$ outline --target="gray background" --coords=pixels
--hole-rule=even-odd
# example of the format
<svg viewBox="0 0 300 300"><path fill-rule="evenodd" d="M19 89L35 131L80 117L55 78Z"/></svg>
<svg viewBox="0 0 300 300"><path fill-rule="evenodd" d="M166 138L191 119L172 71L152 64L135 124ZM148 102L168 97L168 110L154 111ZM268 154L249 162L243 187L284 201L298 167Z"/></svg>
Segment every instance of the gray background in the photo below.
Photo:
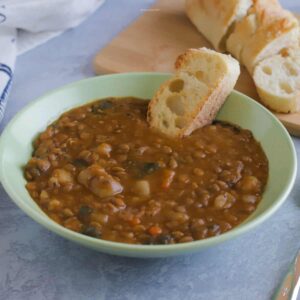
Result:
<svg viewBox="0 0 300 300"><path fill-rule="evenodd" d="M133 259L109 256L89 250L65 240L48 231L33 221L14 205L0 186L0 300L37 299L114 299L242 299L269 299L285 274L291 261L300 245L300 188L298 175L295 187L284 205L266 222L254 230L237 239L196 254L165 259ZM16 74L4 121L1 125L1 131L10 119L25 105L33 99L52 89L82 78L92 76L91 61L95 53L140 14L142 9L152 4L154 0L107 0L104 6L80 26L18 58ZM296 0L283 1L284 6L300 11L300 2ZM300 139L294 139L300 161Z"/></svg>

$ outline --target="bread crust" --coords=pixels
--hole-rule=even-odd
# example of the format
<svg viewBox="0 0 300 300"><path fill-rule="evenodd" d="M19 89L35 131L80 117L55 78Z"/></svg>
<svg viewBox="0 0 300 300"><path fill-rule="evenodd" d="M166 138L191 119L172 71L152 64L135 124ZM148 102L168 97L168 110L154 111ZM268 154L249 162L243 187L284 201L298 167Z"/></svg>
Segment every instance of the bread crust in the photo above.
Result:
<svg viewBox="0 0 300 300"><path fill-rule="evenodd" d="M191 134L196 129L212 122L220 108L232 90L237 80L240 73L240 68L238 62L230 56L223 54L204 48L198 49L189 49L178 57L175 63L176 73L172 78L163 84L156 93L148 106L147 118L151 127L159 130L171 136L180 138ZM192 110L181 116L170 113L168 106L166 104L169 98L172 94L168 90L172 81L179 78L186 81L184 83L192 85L192 80L199 81L196 77L197 69L197 61L206 61L210 60L220 67L220 73L216 79L210 82L203 77L203 86L207 86L206 92L202 96L191 94L186 95L184 104L186 107L190 104L186 101L194 101L195 103ZM173 123L182 117L185 121L183 128L177 128ZM172 123L168 128L164 127L162 119L168 119L168 123ZM187 80L184 76L190 76ZM175 95L182 95L175 92ZM212 72L207 69L207 73Z"/></svg>
<svg viewBox="0 0 300 300"><path fill-rule="evenodd" d="M293 94L288 95L284 94L283 90L264 86L260 80L264 76L260 71L260 64L271 59L281 53L282 56L299 57L300 49L300 29L298 21L292 13L283 9L278 0L251 0L242 18L238 18L238 7L243 1L201 0L186 0L186 8L187 14L191 20L201 33L210 41L217 50L224 50L222 46L225 40L226 50L230 53L243 64L254 78L257 90L263 104L275 111L284 113L300 111L300 82L296 87L292 86ZM290 85L294 84L294 78L278 74L276 76L280 79L284 79L284 84ZM205 116L201 116L200 120L205 119ZM213 111L214 107L208 107Z"/></svg>
<svg viewBox="0 0 300 300"><path fill-rule="evenodd" d="M254 4L250 9L247 16L240 21L236 23L234 31L229 37L226 44L227 50L233 54L245 66L252 75L255 65L265 58L278 54L282 49L296 46L299 29L298 21L290 12L283 10L278 1L274 0L264 1L266 0L254 0Z"/></svg>
<svg viewBox="0 0 300 300"><path fill-rule="evenodd" d="M283 53L282 55L276 55L264 60L255 67L254 74L254 79L256 87L262 103L273 111L280 113L293 113L300 110L300 49L294 49Z"/></svg>
<svg viewBox="0 0 300 300"><path fill-rule="evenodd" d="M220 51L226 51L222 44L222 40L225 36L231 25L237 20L241 18L246 15L248 9L253 1L249 0L186 0L186 12L188 16L192 22L196 27L212 44L214 48Z"/></svg>
<svg viewBox="0 0 300 300"><path fill-rule="evenodd" d="M275 94L259 86L256 87L261 100L261 102L264 106L277 113L281 113L285 114L294 113L298 112L300 109L300 92L292 97L287 97L285 98Z"/></svg>

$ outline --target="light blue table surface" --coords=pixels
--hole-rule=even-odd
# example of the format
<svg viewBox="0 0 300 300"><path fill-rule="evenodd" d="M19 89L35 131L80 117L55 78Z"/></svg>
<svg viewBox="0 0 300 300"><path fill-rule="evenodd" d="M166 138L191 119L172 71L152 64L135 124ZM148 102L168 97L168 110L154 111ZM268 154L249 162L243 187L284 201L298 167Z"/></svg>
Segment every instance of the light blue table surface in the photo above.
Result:
<svg viewBox="0 0 300 300"><path fill-rule="evenodd" d="M197 299L214 300L225 299L252 300L269 299L287 271L290 263L300 245L300 185L298 176L293 191L285 203L275 215L256 229L237 239L196 254L165 259L131 259L106 255L89 250L65 240L48 231L33 221L14 205L0 186L0 300L40 300L123 299L137 300L144 299ZM140 14L142 9L152 4L154 0L107 0L104 6L80 26L23 55L18 58L16 74L5 117L0 131L19 110L33 99L52 89L82 78L93 76L91 61L96 52ZM283 1L284 6L300 11L300 2L296 0ZM300 161L300 139L293 139L297 149L298 160Z"/></svg>

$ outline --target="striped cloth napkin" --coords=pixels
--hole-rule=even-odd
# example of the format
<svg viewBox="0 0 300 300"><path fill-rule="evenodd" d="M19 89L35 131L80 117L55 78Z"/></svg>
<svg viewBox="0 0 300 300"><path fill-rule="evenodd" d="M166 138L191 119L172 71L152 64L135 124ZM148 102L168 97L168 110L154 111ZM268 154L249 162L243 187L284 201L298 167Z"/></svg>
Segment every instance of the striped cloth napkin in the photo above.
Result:
<svg viewBox="0 0 300 300"><path fill-rule="evenodd" d="M88 16L104 3L105 0L0 0L0 121L2 120L6 106L8 93L12 82L14 69L17 55L29 50L60 34L66 30L74 27L78 25Z"/></svg>

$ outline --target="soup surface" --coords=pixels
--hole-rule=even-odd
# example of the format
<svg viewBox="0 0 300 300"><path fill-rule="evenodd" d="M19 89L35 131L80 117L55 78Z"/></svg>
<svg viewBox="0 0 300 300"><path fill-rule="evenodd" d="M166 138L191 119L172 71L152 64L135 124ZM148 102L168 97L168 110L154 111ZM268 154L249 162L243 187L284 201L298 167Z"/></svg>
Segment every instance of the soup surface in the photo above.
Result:
<svg viewBox="0 0 300 300"><path fill-rule="evenodd" d="M267 159L259 143L255 141L250 131L227 124L218 122L197 130L190 136L180 140L171 139L149 128L146 119L148 101L132 98L119 99L109 98L94 102L67 112L40 134L34 143L33 155L25 167L25 176L28 182L26 186L31 196L49 217L68 229L96 238L127 243L148 244L168 244L186 242L212 237L228 231L242 222L254 211L260 200L268 177L268 164Z"/></svg>

